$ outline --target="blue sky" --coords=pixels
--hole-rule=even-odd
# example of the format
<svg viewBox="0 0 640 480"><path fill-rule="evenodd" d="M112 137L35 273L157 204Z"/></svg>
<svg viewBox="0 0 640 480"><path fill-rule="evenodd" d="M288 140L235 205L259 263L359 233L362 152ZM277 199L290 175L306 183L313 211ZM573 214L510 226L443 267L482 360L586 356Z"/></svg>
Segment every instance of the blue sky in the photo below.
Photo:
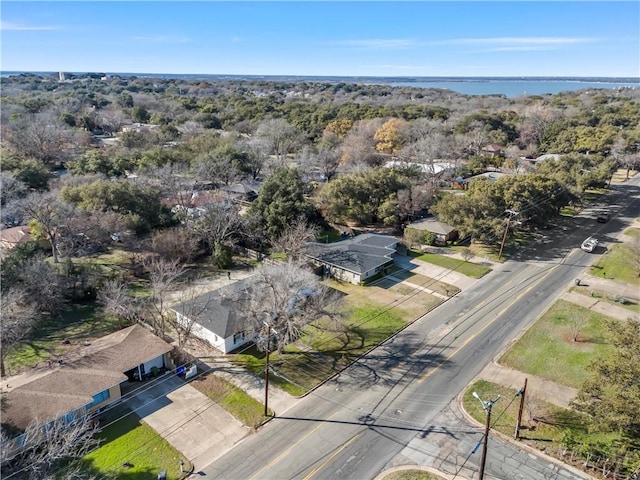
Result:
<svg viewBox="0 0 640 480"><path fill-rule="evenodd" d="M0 5L1 33L1 70L6 71L46 71L278 75L402 76L640 76L640 5L639 1L472 1L430 1L322 2L290 1L286 2L158 1L36 2L3 0Z"/></svg>

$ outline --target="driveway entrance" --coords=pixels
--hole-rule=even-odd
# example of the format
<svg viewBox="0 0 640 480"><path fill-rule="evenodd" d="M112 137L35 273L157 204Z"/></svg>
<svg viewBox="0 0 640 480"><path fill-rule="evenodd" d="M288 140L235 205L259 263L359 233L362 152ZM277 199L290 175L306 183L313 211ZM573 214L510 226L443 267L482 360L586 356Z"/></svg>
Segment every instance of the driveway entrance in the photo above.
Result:
<svg viewBox="0 0 640 480"><path fill-rule="evenodd" d="M124 402L130 408L147 424L192 462L196 471L224 453L245 436L250 430L206 396L174 374L169 373L158 378L156 382L136 394Z"/></svg>

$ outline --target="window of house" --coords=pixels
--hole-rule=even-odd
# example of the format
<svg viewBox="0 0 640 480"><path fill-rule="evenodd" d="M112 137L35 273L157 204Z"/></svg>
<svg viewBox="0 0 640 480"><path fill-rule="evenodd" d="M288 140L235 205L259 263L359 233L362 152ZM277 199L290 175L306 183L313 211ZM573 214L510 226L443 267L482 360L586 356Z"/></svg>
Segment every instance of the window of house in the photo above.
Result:
<svg viewBox="0 0 640 480"><path fill-rule="evenodd" d="M233 339L233 343L235 344L239 342L239 341L243 341L245 337L245 332L244 331L234 334Z"/></svg>
<svg viewBox="0 0 640 480"><path fill-rule="evenodd" d="M93 399L91 403L86 405L86 408L91 408L91 407L100 403L110 398L110 394L108 389L106 390L101 392L97 394L93 395Z"/></svg>

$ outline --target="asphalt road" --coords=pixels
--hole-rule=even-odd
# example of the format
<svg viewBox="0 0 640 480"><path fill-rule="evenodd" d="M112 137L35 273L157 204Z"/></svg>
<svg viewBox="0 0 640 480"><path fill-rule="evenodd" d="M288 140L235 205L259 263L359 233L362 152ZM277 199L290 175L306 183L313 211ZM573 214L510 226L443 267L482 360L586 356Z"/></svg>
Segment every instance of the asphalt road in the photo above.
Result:
<svg viewBox="0 0 640 480"><path fill-rule="evenodd" d="M599 224L587 215L557 228L538 244L521 251L515 260L507 262L480 282L439 307L363 358L350 368L303 399L283 417L277 417L204 470L202 476L219 479L373 479L384 469L397 464L433 465L460 478L477 478L480 452L472 453L482 436L481 428L467 424L451 411L451 402L490 361L546 309L594 261L594 255L576 249L587 235L597 235L604 250L632 218L640 213L638 179L607 194L607 200L613 204L613 218L607 224ZM485 478L535 480L589 478L491 437ZM493 412L501 411L498 402Z"/></svg>

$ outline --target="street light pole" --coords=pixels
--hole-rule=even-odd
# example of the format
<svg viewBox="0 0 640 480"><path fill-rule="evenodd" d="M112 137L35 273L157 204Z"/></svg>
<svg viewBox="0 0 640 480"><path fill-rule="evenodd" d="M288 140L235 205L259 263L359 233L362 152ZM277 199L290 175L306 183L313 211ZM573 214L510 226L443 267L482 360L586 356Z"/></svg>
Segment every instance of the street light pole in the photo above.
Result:
<svg viewBox="0 0 640 480"><path fill-rule="evenodd" d="M488 440L490 428L490 424L491 412L493 405L500 397L499 394L495 400L489 401L483 401L475 391L471 393L474 397L480 401L486 413L486 417L484 437L483 448L480 467L479 478L480 480L484 480L484 475L487 453Z"/></svg>

